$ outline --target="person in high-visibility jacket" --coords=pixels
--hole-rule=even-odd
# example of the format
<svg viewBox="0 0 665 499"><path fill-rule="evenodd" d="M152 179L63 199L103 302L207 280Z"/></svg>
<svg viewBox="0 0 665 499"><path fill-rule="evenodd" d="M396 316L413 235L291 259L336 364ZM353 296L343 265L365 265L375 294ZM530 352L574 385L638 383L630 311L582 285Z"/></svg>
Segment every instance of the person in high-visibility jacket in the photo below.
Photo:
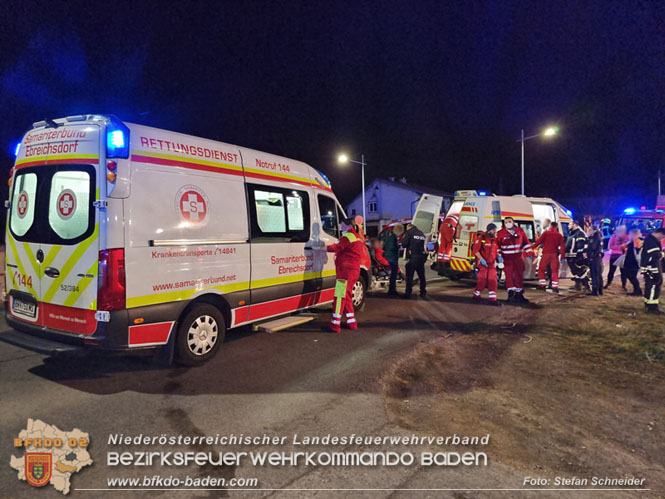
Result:
<svg viewBox="0 0 665 499"><path fill-rule="evenodd" d="M539 285L540 289L545 290L547 285L545 272L549 265L551 272L551 285L552 289L555 293L559 293L559 284L558 280L559 268L559 262L565 260L565 243L563 235L558 230L558 222L551 222L548 229L543 232L533 245L536 251L542 244L542 254L539 265L538 271Z"/></svg>
<svg viewBox="0 0 665 499"><path fill-rule="evenodd" d="M665 236L665 228L660 228L645 237L641 253L640 264L640 269L645 281L645 305L647 313L658 314L664 313L659 310L659 297L663 280L662 274L663 270L662 262L663 258L662 241Z"/></svg>
<svg viewBox="0 0 665 499"><path fill-rule="evenodd" d="M361 262L364 256L365 249L363 241L353 227L353 218L347 218L341 222L342 235L336 244L328 245L326 249L327 252L335 253L336 281L333 306L332 318L325 331L339 333L342 321L342 314L346 315L346 323L349 329L356 330L358 326L355 318L352 300L354 286L359 277Z"/></svg>
<svg viewBox="0 0 665 499"><path fill-rule="evenodd" d="M487 227L485 232L478 232L472 248L472 254L476 257L477 279L477 284L474 293L473 298L475 302L480 303L481 293L487 286L490 305L498 306L497 295L498 283L497 279L496 260L500 263L504 260L497 254L498 250L498 244L496 238L496 224L490 223Z"/></svg>
<svg viewBox="0 0 665 499"><path fill-rule="evenodd" d="M528 303L529 301L524 296L523 291L524 269L525 271L524 255L533 260L534 254L530 241L522 228L516 225L512 217L506 217L504 220L504 226L497 234L497 240L499 247L499 253L504 260L505 285L508 292L508 302L517 302Z"/></svg>

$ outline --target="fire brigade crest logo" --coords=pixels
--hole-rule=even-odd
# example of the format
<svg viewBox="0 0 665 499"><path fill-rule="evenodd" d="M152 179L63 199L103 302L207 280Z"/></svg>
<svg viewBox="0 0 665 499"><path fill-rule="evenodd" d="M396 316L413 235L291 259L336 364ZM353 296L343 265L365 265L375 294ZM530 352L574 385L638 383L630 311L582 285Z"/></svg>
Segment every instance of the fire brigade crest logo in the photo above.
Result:
<svg viewBox="0 0 665 499"><path fill-rule="evenodd" d="M182 220L191 224L202 224L207 220L208 208L208 199L204 191L195 185L186 185L181 188L176 195L176 211Z"/></svg>
<svg viewBox="0 0 665 499"><path fill-rule="evenodd" d="M57 212L61 219L66 220L70 219L74 213L76 209L76 196L74 192L69 189L64 189L59 195L57 199Z"/></svg>
<svg viewBox="0 0 665 499"><path fill-rule="evenodd" d="M26 191L21 191L18 198L17 205L17 213L19 218L24 218L27 213L29 205L29 199L28 195Z"/></svg>
<svg viewBox="0 0 665 499"><path fill-rule="evenodd" d="M87 450L90 442L89 435L76 428L71 431L63 431L54 425L50 425L40 420L28 419L26 427L20 431L13 441L14 452L20 455L10 455L9 465L18 472L18 479L26 482L33 487L42 487L50 485L60 492L66 495L70 492L72 475L78 472L85 466L90 466L93 462Z"/></svg>
<svg viewBox="0 0 665 499"><path fill-rule="evenodd" d="M52 453L27 453L24 455L25 463L25 474L27 482L31 485L37 487L41 487L47 484L51 478L52 462Z"/></svg>

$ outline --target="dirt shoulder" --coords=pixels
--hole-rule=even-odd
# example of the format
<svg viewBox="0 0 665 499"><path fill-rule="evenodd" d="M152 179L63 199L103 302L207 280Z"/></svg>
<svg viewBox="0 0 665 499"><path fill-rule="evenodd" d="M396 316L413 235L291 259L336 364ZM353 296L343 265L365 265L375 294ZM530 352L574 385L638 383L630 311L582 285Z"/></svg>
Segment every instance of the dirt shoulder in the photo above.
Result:
<svg viewBox="0 0 665 499"><path fill-rule="evenodd" d="M490 433L492 442L486 451L491 460L522 474L547 477L564 476L618 478L624 476L644 477L655 498L665 495L665 320L644 315L642 301L614 292L602 298L542 295L536 298L537 304L529 308L504 307L487 325L481 325L472 330L448 332L440 338L422 345L400 360L382 380L385 404L390 421L406 429L436 434L480 435Z"/></svg>

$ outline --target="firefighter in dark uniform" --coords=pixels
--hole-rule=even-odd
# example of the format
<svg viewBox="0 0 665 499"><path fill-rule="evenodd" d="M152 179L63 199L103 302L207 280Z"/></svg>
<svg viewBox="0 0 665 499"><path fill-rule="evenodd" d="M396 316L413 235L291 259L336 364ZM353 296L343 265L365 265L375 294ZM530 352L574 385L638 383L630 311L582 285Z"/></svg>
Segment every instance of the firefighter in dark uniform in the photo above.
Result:
<svg viewBox="0 0 665 499"><path fill-rule="evenodd" d="M406 288L403 298L410 299L412 293L414 272L418 274L420 289L420 298L426 298L426 281L424 268L427 256L425 245L426 245L426 238L423 232L412 224L408 224L407 229L402 241L402 247L406 248L407 252L406 275Z"/></svg>
<svg viewBox="0 0 665 499"><path fill-rule="evenodd" d="M662 263L663 255L661 240L665 237L665 228L659 228L651 234L647 235L644 240L640 260L640 269L645 281L645 307L647 313L656 314L664 314L659 309L659 297L661 288L663 281L662 273L663 269Z"/></svg>
<svg viewBox="0 0 665 499"><path fill-rule="evenodd" d="M572 278L575 283L574 290L581 291L583 286L586 291L590 292L589 281L590 270L587 258L588 240L578 221L571 222L571 230L566 243L566 256L567 262L572 274Z"/></svg>

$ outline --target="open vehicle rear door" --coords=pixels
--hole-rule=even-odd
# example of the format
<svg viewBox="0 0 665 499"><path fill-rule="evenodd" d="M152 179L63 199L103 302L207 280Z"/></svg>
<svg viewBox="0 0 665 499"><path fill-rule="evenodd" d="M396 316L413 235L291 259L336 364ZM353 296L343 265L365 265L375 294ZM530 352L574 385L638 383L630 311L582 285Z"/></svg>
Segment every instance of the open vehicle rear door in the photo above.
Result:
<svg viewBox="0 0 665 499"><path fill-rule="evenodd" d="M438 229L439 217L443 200L443 197L424 193L419 201L414 214L412 223L427 236L430 240L433 235L437 233Z"/></svg>

